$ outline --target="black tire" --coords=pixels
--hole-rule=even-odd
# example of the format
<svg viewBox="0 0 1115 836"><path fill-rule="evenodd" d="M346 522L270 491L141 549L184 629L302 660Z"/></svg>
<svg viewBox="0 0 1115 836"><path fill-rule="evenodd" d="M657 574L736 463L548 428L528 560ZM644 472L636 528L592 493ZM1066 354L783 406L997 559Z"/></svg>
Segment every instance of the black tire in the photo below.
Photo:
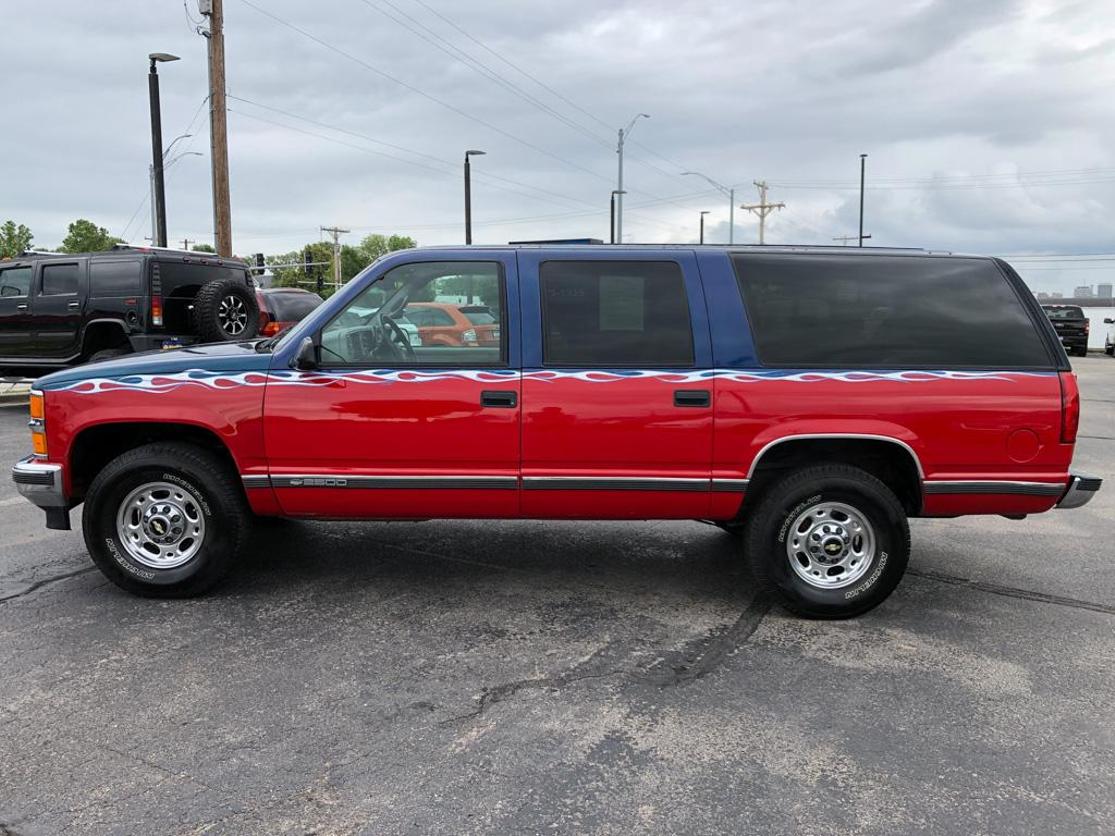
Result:
<svg viewBox="0 0 1115 836"><path fill-rule="evenodd" d="M759 583L787 609L800 616L819 619L839 619L857 616L875 607L888 597L902 578L908 562L910 546L908 522L901 503L887 486L865 471L847 465L825 465L795 471L765 490L748 521L744 544L752 571ZM856 580L844 587L821 588L806 581L794 570L787 549L786 538L794 533L786 531L797 518L819 504L832 502L849 506L865 518L874 534L875 546L868 565L860 569ZM804 567L807 562L803 557L798 563Z"/></svg>
<svg viewBox="0 0 1115 836"><path fill-rule="evenodd" d="M116 585L129 592L146 597L179 598L195 596L208 590L224 576L244 542L251 527L250 516L241 486L224 462L201 448L185 443L152 443L124 453L108 464L95 478L85 499L82 524L86 546L95 564ZM133 491L148 483L171 483L183 487L198 500L196 511L204 522L204 532L196 551L186 562L173 568L156 568L137 560L123 543L117 528L117 514L122 504Z"/></svg>
<svg viewBox="0 0 1115 836"><path fill-rule="evenodd" d="M1110 356L1115 356L1115 345L1105 346L1105 353Z"/></svg>
<svg viewBox="0 0 1115 836"><path fill-rule="evenodd" d="M231 279L211 281L199 290L194 300L193 325L196 334L204 342L221 342L252 339L259 333L259 307L254 291L242 282Z"/></svg>
<svg viewBox="0 0 1115 836"><path fill-rule="evenodd" d="M88 358L87 362L92 363L115 358L132 353L131 349L127 348L103 349L94 353Z"/></svg>

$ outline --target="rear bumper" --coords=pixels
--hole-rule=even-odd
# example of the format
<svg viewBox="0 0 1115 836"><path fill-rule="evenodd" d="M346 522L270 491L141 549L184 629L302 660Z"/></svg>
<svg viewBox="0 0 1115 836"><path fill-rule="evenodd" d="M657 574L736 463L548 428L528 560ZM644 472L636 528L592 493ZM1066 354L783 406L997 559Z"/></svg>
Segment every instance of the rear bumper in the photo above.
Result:
<svg viewBox="0 0 1115 836"><path fill-rule="evenodd" d="M1088 503L1100 489L1102 485L1102 478L1075 473L1070 475L1068 486L1065 492L1056 507L1062 509L1078 508Z"/></svg>
<svg viewBox="0 0 1115 836"><path fill-rule="evenodd" d="M63 491L63 473L61 465L43 462L29 456L12 467L12 479L19 493L46 512L48 529L69 530L69 510L71 506Z"/></svg>

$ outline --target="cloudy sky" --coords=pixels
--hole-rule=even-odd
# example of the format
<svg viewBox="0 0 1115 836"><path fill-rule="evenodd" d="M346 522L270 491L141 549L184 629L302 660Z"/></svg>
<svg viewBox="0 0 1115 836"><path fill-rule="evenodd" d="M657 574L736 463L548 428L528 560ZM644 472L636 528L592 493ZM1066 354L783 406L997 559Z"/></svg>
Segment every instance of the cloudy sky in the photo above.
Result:
<svg viewBox="0 0 1115 836"><path fill-rule="evenodd" d="M615 130L643 111L627 151L626 241L695 242L699 210L709 210L706 241L728 240L728 199L684 170L695 169L736 190L737 203L756 202L755 179L770 182L770 199L787 205L768 220L769 243L823 243L857 232L859 153L869 153L865 224L873 243L993 253L1112 253L1115 247L1115 8L1109 0L771 1L513 0L225 0L234 247L238 253L285 251L319 238L322 224L348 227L350 242L372 232L409 234L425 245L462 242L461 156L468 147L488 152L474 163L474 238L478 244L542 237L608 237L608 195L615 186ZM196 34L197 0L43 0L4 6L5 129L0 132L0 218L26 223L40 246L57 246L70 220L84 216L137 244L149 235L147 53L164 50L183 58L162 68L164 141L192 132L173 151L195 151L167 171L168 228L171 239L212 240L205 39ZM1034 289L1066 290L1115 277L1115 262L1018 261ZM736 242L756 240L755 217L736 210Z"/></svg>

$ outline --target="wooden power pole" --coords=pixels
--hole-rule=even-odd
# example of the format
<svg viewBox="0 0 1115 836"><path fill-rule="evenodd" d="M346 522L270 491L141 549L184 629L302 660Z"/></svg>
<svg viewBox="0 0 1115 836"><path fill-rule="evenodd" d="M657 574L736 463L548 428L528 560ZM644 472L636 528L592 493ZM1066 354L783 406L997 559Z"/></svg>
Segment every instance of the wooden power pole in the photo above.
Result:
<svg viewBox="0 0 1115 836"><path fill-rule="evenodd" d="M754 185L759 189L760 203L743 205L739 208L751 211L759 217L759 244L765 244L765 220L767 216L777 209L785 208L784 202L774 203L767 203L768 184L764 181L755 181Z"/></svg>
<svg viewBox="0 0 1115 836"><path fill-rule="evenodd" d="M342 275L341 246L339 240L339 235L351 232L347 229L342 229L335 226L331 227L321 227L321 232L331 234L333 241L333 254L334 290L339 290L342 284Z"/></svg>
<svg viewBox="0 0 1115 836"><path fill-rule="evenodd" d="M223 34L223 0L201 0L200 9L209 18L208 45L208 55L211 150L215 240L217 253L224 257L232 257L232 243L228 152L224 41Z"/></svg>

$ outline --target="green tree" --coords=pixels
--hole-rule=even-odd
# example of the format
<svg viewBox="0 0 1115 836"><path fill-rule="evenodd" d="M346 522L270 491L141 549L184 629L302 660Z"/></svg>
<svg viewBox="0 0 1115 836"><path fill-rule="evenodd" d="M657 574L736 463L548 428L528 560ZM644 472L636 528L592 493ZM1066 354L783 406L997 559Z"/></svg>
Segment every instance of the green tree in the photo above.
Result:
<svg viewBox="0 0 1115 836"><path fill-rule="evenodd" d="M322 296L328 298L334 291L333 280L334 272L333 261L334 255L332 243L318 241L308 244L303 249L281 254L268 256L264 259L268 265L272 265L275 286L298 287L316 291L316 281L319 274L322 279ZM367 236L357 246L341 245L341 272L342 284L348 282L379 257L389 252L418 246L409 236L375 234ZM311 266L308 277L303 266L305 249L310 249L311 261L325 263Z"/></svg>
<svg viewBox="0 0 1115 836"><path fill-rule="evenodd" d="M111 249L115 243L124 243L121 239L111 236L105 228L96 226L93 222L86 219L77 219L68 226L68 232L62 243L60 251L67 253L95 252Z"/></svg>
<svg viewBox="0 0 1115 836"><path fill-rule="evenodd" d="M215 248L211 245L207 244L196 244L191 248L193 252L198 252L215 254L216 252Z"/></svg>
<svg viewBox="0 0 1115 836"><path fill-rule="evenodd" d="M17 257L30 247L33 237L31 231L23 224L17 225L13 220L7 220L0 228L0 258L13 258Z"/></svg>
<svg viewBox="0 0 1115 836"><path fill-rule="evenodd" d="M385 236L381 234L373 234L365 237L360 243L358 247L366 261L365 266L373 262L385 254L399 250L417 247L417 243L412 237L397 235Z"/></svg>

